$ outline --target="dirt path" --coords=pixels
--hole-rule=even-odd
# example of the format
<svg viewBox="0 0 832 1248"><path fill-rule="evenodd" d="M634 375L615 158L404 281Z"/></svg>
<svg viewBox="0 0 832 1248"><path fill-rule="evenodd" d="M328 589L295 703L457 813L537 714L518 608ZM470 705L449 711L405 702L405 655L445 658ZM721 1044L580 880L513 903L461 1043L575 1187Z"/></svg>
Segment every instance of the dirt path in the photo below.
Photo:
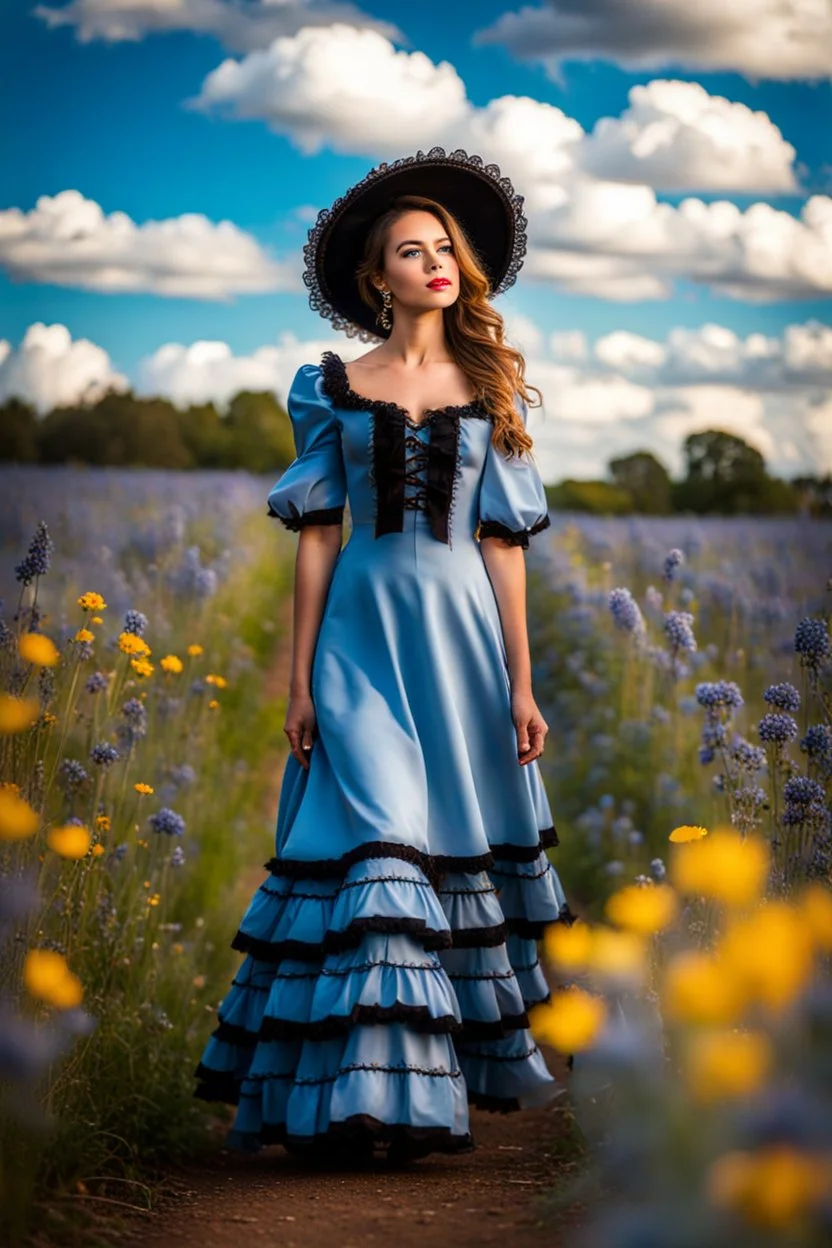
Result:
<svg viewBox="0 0 832 1248"><path fill-rule="evenodd" d="M216 1151L200 1162L172 1168L157 1196L157 1205L117 1242L129 1248L238 1248L242 1245L278 1244L282 1248L314 1248L335 1243L341 1248L395 1243L398 1248L470 1248L509 1243L512 1248L531 1248L545 1243L553 1248L569 1243L583 1211L576 1205L553 1221L543 1202L575 1164L570 1144L569 1112L565 1096L544 1109L506 1115L471 1110L471 1128L477 1147L473 1153L451 1158L436 1154L401 1168L389 1167L383 1157L344 1170L310 1166L274 1146L254 1155L241 1155L222 1147L226 1127L218 1121L214 1128ZM291 635L291 601L284 605L283 637L263 688L276 702L285 696L289 683ZM241 881L241 894L246 900L262 880L262 866L254 864ZM545 1051L550 1068L566 1088L569 1074L556 1053ZM277 816L278 784L271 787L266 818L271 823ZM281 755L270 764L278 776L284 759Z"/></svg>
<svg viewBox="0 0 832 1248"><path fill-rule="evenodd" d="M568 1111L558 1100L547 1108L503 1116L471 1110L471 1127L477 1146L475 1152L450 1158L435 1154L399 1169L388 1167L383 1157L348 1169L311 1168L274 1146L252 1156L221 1150L203 1163L171 1171L160 1203L134 1233L118 1242L128 1248L230 1248L277 1244L282 1248L317 1248L335 1243L341 1248L395 1243L398 1248L471 1248L507 1244L514 1248L563 1248L572 1241L583 1210L576 1205L554 1216L542 1201L570 1170ZM555 1057L549 1067L561 1077L564 1073Z"/></svg>

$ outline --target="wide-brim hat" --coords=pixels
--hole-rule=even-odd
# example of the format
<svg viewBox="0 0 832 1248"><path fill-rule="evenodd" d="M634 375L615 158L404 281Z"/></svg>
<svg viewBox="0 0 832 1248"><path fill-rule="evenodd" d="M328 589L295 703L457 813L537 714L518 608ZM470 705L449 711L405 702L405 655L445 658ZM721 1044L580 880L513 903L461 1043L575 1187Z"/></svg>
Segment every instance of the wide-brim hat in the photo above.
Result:
<svg viewBox="0 0 832 1248"><path fill-rule="evenodd" d="M481 157L459 149L449 153L439 146L377 166L326 209L321 210L304 246L305 269L303 279L310 292L309 305L349 336L372 342L388 338L390 332L377 325L375 311L367 306L359 295L356 272L362 258L369 228L398 195L415 194L433 198L459 220L490 282L490 298L504 292L514 283L526 251L526 219L522 210L524 201L495 164L485 164Z"/></svg>

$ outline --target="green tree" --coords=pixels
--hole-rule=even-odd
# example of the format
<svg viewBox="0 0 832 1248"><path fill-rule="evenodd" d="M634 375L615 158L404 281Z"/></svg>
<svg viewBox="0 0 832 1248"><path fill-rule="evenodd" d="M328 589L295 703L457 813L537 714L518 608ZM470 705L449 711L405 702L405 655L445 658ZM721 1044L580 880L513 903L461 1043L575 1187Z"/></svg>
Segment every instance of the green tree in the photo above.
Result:
<svg viewBox="0 0 832 1248"><path fill-rule="evenodd" d="M642 514L667 514L671 509L671 480L667 468L650 451L637 451L608 461L608 468L615 485L629 494L635 511Z"/></svg>
<svg viewBox="0 0 832 1248"><path fill-rule="evenodd" d="M7 400L0 408L0 460L21 463L36 462L38 458L37 425L37 417L34 407L14 397Z"/></svg>

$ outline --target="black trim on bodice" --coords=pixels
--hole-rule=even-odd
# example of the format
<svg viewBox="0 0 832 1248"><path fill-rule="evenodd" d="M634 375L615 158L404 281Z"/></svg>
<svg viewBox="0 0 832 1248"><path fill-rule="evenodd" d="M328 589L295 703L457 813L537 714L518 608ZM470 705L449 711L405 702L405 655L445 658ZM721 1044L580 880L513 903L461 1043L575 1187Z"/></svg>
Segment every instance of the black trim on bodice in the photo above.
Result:
<svg viewBox="0 0 832 1248"><path fill-rule="evenodd" d="M456 486L460 473L459 451L460 421L466 417L490 420L490 415L480 399L461 405L448 405L427 411L420 422L413 421L405 408L395 402L368 398L356 392L350 384L344 362L335 352L325 351L321 363L325 392L340 408L370 412L372 420L371 476L376 490L375 536L404 531L404 509L425 510L433 536L451 546L451 522ZM429 427L429 441L426 445L417 433L424 427ZM414 493L408 493L407 486L416 487Z"/></svg>

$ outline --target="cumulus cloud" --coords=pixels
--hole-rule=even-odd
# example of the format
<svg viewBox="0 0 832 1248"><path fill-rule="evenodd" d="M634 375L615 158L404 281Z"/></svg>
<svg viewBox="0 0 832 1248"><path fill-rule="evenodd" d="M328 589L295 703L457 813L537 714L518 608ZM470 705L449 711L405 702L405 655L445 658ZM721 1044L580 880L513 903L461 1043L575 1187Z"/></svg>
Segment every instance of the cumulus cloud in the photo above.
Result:
<svg viewBox="0 0 832 1248"><path fill-rule="evenodd" d="M39 321L29 326L19 346L15 349L7 340L0 340L0 403L15 397L30 403L41 414L55 407L94 403L106 392L112 390L122 392L129 388L127 378L115 370L106 351L87 339L72 340L69 330L61 324L46 325Z"/></svg>
<svg viewBox="0 0 832 1248"><path fill-rule="evenodd" d="M765 112L748 108L745 104L709 94L699 82L656 80L629 90L629 107L617 118L601 118L579 148L580 168L599 179L646 184L656 189L671 191L708 187L713 190L785 193L798 189L793 168L796 151Z"/></svg>
<svg viewBox="0 0 832 1248"><path fill-rule="evenodd" d="M422 52L399 52L378 33L337 26L305 30L237 61L227 60L207 77L191 107L238 117L259 117L308 153L328 146L344 153L383 158L436 143L477 152L500 167L523 191L529 223L529 249L523 275L574 293L621 301L669 298L678 280L690 280L728 297L754 302L820 297L832 291L832 198L818 194L805 203L800 219L759 202L743 210L727 200L708 203L691 196L677 205L660 201L649 179L667 187L699 182L701 189L793 188L794 151L767 116L708 93L696 84L662 81L631 89L628 108L621 117L601 120L590 135L560 109L528 97L502 96L481 107L473 106L453 65L432 63Z"/></svg>
<svg viewBox="0 0 832 1248"><path fill-rule="evenodd" d="M734 70L752 79L824 79L832 72L832 9L826 0L734 0L729 5L720 0L602 0L549 0L549 4L529 5L500 16L495 23L474 35L475 44L501 44L520 58L543 63L553 78L561 78L561 67L567 62L607 60L634 71L655 70L669 65L707 72Z"/></svg>
<svg viewBox="0 0 832 1248"><path fill-rule="evenodd" d="M399 42L406 41L396 26L363 13L357 6L338 0L73 0L62 8L41 4L34 8L33 15L40 18L51 28L69 26L75 30L77 40L82 43L100 40L108 42L139 41L152 34L186 31L213 36L229 51L242 53L264 47L277 37L294 34L304 27L327 26L335 22L373 29Z"/></svg>
<svg viewBox="0 0 832 1248"><path fill-rule="evenodd" d="M319 360L324 349L338 350L339 344L333 339L300 342L292 333L285 333L276 345L265 345L247 355L235 355L227 343L220 341L198 341L191 344L167 343L139 363L137 393L149 396L163 395L178 406L214 402L218 409L224 411L235 394L242 390L272 391L284 404L294 375L301 364Z"/></svg>
<svg viewBox="0 0 832 1248"><path fill-rule="evenodd" d="M75 190L66 190L55 196L40 196L30 212L12 208L0 211L0 265L15 281L42 282L109 293L146 292L169 297L229 300L234 294L302 290L299 262L278 261L268 255L255 239L229 221L212 222L202 214L188 213L166 220L137 224L124 212L116 211L106 215L99 205Z"/></svg>
<svg viewBox="0 0 832 1248"><path fill-rule="evenodd" d="M375 32L338 24L325 28L304 28L292 37L277 38L268 48L252 52L241 60L227 59L205 78L199 95L187 103L191 109L216 111L236 119L262 118L277 133L288 134L302 151L312 155L327 145L340 152L371 151L380 156L397 155L410 147L433 146L432 136L462 120L469 109L464 84L450 63L434 64L424 53L397 51L389 41Z"/></svg>

